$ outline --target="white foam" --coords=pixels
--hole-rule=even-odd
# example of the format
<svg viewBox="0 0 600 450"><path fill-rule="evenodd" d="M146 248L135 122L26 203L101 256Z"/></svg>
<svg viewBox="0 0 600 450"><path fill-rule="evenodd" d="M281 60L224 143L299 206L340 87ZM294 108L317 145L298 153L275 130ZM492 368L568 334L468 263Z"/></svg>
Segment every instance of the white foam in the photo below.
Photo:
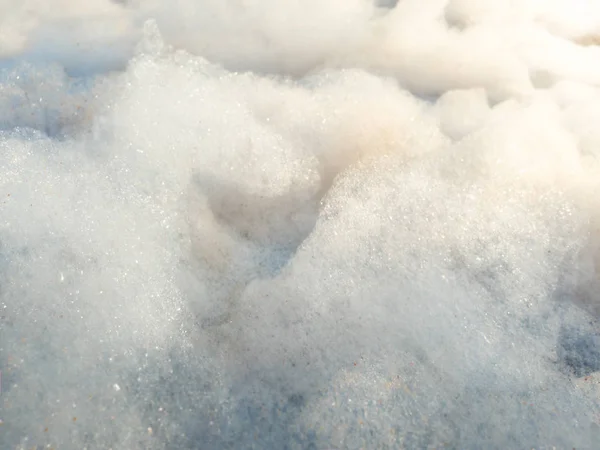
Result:
<svg viewBox="0 0 600 450"><path fill-rule="evenodd" d="M592 447L597 442L600 401L582 378L600 370L598 329L600 260L599 143L600 92L595 31L599 15L592 2L426 1L375 2L338 0L293 2L142 1L0 3L0 293L1 447L153 448L397 448L455 447L459 448Z"/></svg>

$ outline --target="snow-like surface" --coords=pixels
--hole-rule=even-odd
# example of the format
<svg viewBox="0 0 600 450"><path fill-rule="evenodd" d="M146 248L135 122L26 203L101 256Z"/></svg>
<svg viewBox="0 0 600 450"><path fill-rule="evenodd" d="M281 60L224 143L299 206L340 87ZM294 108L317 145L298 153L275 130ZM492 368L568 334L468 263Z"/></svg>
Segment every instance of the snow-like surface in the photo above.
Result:
<svg viewBox="0 0 600 450"><path fill-rule="evenodd" d="M134 1L0 0L0 448L115 449L550 448L595 448L600 440L600 398L596 389L600 358L600 46L600 9L594 1L424 0L140 0Z"/></svg>

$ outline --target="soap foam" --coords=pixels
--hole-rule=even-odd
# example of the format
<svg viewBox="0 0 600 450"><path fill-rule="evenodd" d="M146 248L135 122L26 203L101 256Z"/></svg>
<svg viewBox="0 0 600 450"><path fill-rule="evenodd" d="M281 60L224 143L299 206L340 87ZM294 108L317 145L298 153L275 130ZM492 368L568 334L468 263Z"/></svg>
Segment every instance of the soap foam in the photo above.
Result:
<svg viewBox="0 0 600 450"><path fill-rule="evenodd" d="M506 2L451 0L255 2L179 1L96 1L83 3L57 2L0 2L0 238L0 281L1 447L152 449L182 448L455 448L592 447L600 438L600 396L591 386L600 367L599 313L600 229L598 130L593 126L600 113L600 78L594 38L600 16L593 2Z"/></svg>

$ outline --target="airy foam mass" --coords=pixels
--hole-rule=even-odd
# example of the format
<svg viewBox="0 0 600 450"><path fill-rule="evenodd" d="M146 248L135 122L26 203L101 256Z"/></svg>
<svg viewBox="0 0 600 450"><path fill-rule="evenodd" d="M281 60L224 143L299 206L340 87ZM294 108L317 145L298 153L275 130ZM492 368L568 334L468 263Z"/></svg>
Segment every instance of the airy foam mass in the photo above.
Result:
<svg viewBox="0 0 600 450"><path fill-rule="evenodd" d="M423 0L243 0L25 1L0 0L0 449L53 448L57 449L390 448L593 448L600 440L600 129L600 9L593 1Z"/></svg>

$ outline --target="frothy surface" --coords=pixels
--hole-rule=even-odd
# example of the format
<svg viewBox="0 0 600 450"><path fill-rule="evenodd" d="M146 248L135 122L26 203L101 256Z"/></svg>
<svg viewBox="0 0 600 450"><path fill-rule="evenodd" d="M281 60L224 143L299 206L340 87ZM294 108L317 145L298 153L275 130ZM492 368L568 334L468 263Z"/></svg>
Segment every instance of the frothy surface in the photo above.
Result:
<svg viewBox="0 0 600 450"><path fill-rule="evenodd" d="M600 57L600 9L593 1L403 0L205 1L26 1L0 1L0 293L0 448L175 449L215 448L593 448L600 439L600 198Z"/></svg>

